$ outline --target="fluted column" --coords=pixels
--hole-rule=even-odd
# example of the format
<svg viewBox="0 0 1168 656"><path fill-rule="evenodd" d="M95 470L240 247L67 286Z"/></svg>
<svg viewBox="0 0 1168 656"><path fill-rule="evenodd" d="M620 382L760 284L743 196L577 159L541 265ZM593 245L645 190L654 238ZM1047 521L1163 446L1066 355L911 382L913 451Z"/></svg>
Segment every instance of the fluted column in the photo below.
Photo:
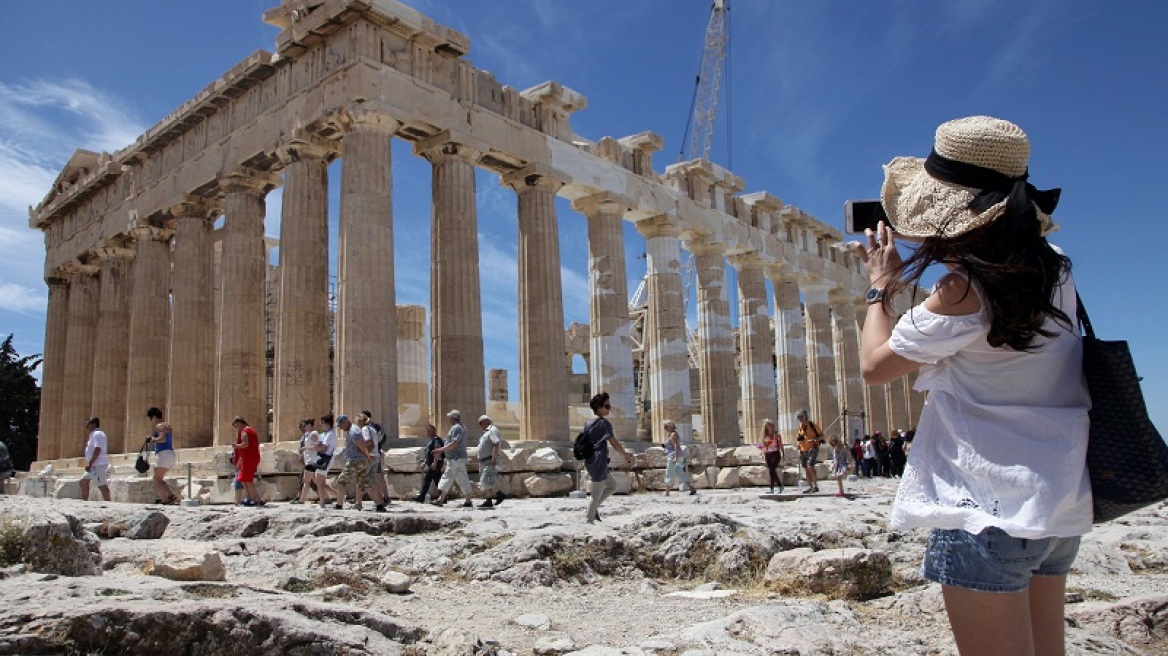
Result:
<svg viewBox="0 0 1168 656"><path fill-rule="evenodd" d="M136 439L139 443L153 429L145 415L146 411L151 406L166 410L170 347L170 305L169 301L170 255L169 241L172 231L141 224L133 229L136 253L132 269L133 289L131 301L126 405L124 409L127 439L131 445Z"/></svg>
<svg viewBox="0 0 1168 656"><path fill-rule="evenodd" d="M602 197L593 196L575 201L572 207L587 216L588 226L590 310L589 357L590 382L593 395L603 391L610 395L611 413L607 416L613 426L614 434L620 438L633 438L636 434L636 407L632 349L631 322L628 307L628 286L622 220L625 208Z"/></svg>
<svg viewBox="0 0 1168 656"><path fill-rule="evenodd" d="M561 272L555 194L563 183L535 169L529 168L504 177L503 183L516 191L518 198L518 223L520 427L521 441L569 440L565 370L563 363L565 347Z"/></svg>
<svg viewBox="0 0 1168 656"><path fill-rule="evenodd" d="M643 365L648 367L647 375L651 408L651 427L654 442L663 442L666 437L662 425L666 419L674 421L682 441L692 442L692 429L689 362L686 341L686 333L680 269L680 229L666 221L664 216L637 222L637 229L646 239L648 307L644 337L647 355Z"/></svg>
<svg viewBox="0 0 1168 656"><path fill-rule="evenodd" d="M775 350L778 375L777 399L778 403L776 428L782 435L793 435L799 425L795 417L798 410L810 408L805 321L797 279L771 271L774 299Z"/></svg>
<svg viewBox="0 0 1168 656"><path fill-rule="evenodd" d="M908 403L906 391L905 378L902 378L892 381L886 385L889 411L889 420L888 425L878 428L887 435L890 429L900 429L907 430L909 419Z"/></svg>
<svg viewBox="0 0 1168 656"><path fill-rule="evenodd" d="M127 377L129 353L129 341L127 337L130 322L131 262L134 254L132 250L117 245L98 248L97 255L101 258L92 404L93 413L102 420L101 428L106 433L109 453L125 453L138 448L134 436L126 432Z"/></svg>
<svg viewBox="0 0 1168 656"><path fill-rule="evenodd" d="M227 175L219 181L224 193L225 216L222 243L220 321L216 421L216 444L229 444L235 439L231 424L234 416L243 416L256 430L262 442L267 440L267 419L265 317L265 291L267 267L264 239L265 195L279 181L268 173L248 172Z"/></svg>
<svg viewBox="0 0 1168 656"><path fill-rule="evenodd" d="M48 288L48 301L45 325L45 339L41 383L37 460L44 461L59 458L63 435L63 425L62 421L64 401L68 319L68 308L69 286L64 278L50 276L46 281Z"/></svg>
<svg viewBox="0 0 1168 656"><path fill-rule="evenodd" d="M282 201L279 254L278 337L275 343L274 404L273 436L276 441L299 439L298 422L304 417L318 417L328 411L331 405L329 379L328 276L328 149L307 141L294 141L278 150L284 165L284 189ZM378 417L388 432L391 417L383 413ZM384 308L383 313L392 314L391 304Z"/></svg>
<svg viewBox="0 0 1168 656"><path fill-rule="evenodd" d="M840 435L839 425L828 429L838 416L840 408L835 380L835 369L830 310L828 293L831 288L829 284L811 282L801 286L806 305L805 313L808 336L807 348L811 419L829 435Z"/></svg>
<svg viewBox="0 0 1168 656"><path fill-rule="evenodd" d="M859 340L855 319L855 299L845 292L831 295L832 324L837 385L840 406L848 411L849 417L858 416L865 408L864 402L863 381L860 371L859 354Z"/></svg>
<svg viewBox="0 0 1168 656"><path fill-rule="evenodd" d="M735 346L727 291L725 285L725 260L721 249L703 241L695 241L688 244L694 255L698 281L697 302L699 371L701 388L700 408L703 428L701 442L715 444L737 444L743 431L739 427L738 407L740 391L735 369Z"/></svg>
<svg viewBox="0 0 1168 656"><path fill-rule="evenodd" d="M431 363L433 424L445 426L444 415L452 409L459 409L465 418L477 418L486 408L485 368L483 353L482 321L474 164L487 146L476 147L470 140L444 133L415 146L415 152L432 163L431 285ZM468 434L476 438L482 432L476 421L464 421ZM563 354L557 354L555 361L559 362Z"/></svg>
<svg viewBox="0 0 1168 656"><path fill-rule="evenodd" d="M909 374L906 378L909 411L907 424L903 428L907 429L916 427L919 423L921 413L927 400L927 393L915 390L914 387L917 381L919 374L919 369Z"/></svg>
<svg viewBox="0 0 1168 656"><path fill-rule="evenodd" d="M871 434L878 430L887 432L889 422L888 409L887 390L885 385L871 385L865 384L863 388L864 402L866 410L866 434ZM864 321L867 314L867 302L859 301L854 307L857 328L858 332L862 331Z"/></svg>
<svg viewBox="0 0 1168 656"><path fill-rule="evenodd" d="M429 404L429 392L425 335L426 309L421 305L399 305L396 309L397 316L398 396L398 411L401 435L424 436L430 419Z"/></svg>
<svg viewBox="0 0 1168 656"><path fill-rule="evenodd" d="M68 323L64 375L64 398L62 406L62 426L58 452L59 457L74 457L83 454L85 442L85 422L92 414L92 391L99 291L98 267L75 265L69 275L69 286L67 319Z"/></svg>
<svg viewBox="0 0 1168 656"><path fill-rule="evenodd" d="M174 242L172 283L171 362L167 397L170 422L174 430L176 447L207 447L213 444L215 408L215 325L213 307L214 281L212 219L220 213L217 209L203 203L191 202L175 207L176 227Z"/></svg>
<svg viewBox="0 0 1168 656"><path fill-rule="evenodd" d="M763 420L774 417L777 406L775 379L775 370L772 357L774 346L772 339L766 297L766 283L765 272L762 262L751 254L730 258L738 272L739 304L739 332L743 421L743 433L753 441L761 433Z"/></svg>

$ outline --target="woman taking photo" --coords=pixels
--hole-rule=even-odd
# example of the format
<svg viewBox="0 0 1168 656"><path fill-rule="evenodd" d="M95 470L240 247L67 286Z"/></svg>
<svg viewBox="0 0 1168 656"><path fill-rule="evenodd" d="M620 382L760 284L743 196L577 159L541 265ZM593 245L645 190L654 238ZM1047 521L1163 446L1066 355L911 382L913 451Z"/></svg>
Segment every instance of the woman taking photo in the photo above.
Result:
<svg viewBox="0 0 1168 656"><path fill-rule="evenodd" d="M892 529L932 528L922 570L926 579L940 583L959 653L1004 655L1061 654L1065 652L1063 607L1066 576L1092 520L1092 501L1085 463L1089 399L1081 371L1081 341L1073 322L1077 302L1068 259L1046 241L1059 192L1038 190L1027 183L1030 142L1020 128L1006 121L979 116L947 122L937 129L934 149L927 159L897 158L886 166L881 201L891 223L866 232L866 244L857 244L871 283L861 341L861 367L867 384L883 384L920 369L916 390L929 392L892 512ZM893 295L917 283L931 263L947 267L930 296L897 321L888 303ZM919 242L903 262L893 238Z"/></svg>

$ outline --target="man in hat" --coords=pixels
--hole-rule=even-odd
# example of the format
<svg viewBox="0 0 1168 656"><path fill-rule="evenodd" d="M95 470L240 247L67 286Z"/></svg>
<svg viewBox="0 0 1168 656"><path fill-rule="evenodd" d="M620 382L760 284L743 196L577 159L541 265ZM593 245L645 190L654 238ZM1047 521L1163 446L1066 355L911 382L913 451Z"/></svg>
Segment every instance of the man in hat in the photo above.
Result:
<svg viewBox="0 0 1168 656"><path fill-rule="evenodd" d="M343 453L346 459L345 466L335 482L337 497L336 510L343 510L345 499L351 484L353 488L356 510L362 510L362 495L367 491L376 504L375 511L386 512L384 500L377 489L373 487L370 472L373 459L372 452L373 444L363 436L361 428L357 427L346 414L337 417L337 426L347 434Z"/></svg>
<svg viewBox="0 0 1168 656"><path fill-rule="evenodd" d="M480 473L480 490L484 497L484 501L478 506L482 508L492 508L503 501L504 495L501 490L497 491L498 467L501 451L501 439L498 429L487 415L482 415L479 419L479 424L483 431L478 448L478 453Z"/></svg>
<svg viewBox="0 0 1168 656"><path fill-rule="evenodd" d="M444 454L447 462L447 467L439 483L440 497L432 503L441 506L445 504L450 491L456 482L464 499L463 507L472 507L473 490L467 471L467 459L468 455L466 441L467 437L465 428L461 422L461 413L455 409L447 413L450 424L448 435L444 446L434 449L433 455Z"/></svg>

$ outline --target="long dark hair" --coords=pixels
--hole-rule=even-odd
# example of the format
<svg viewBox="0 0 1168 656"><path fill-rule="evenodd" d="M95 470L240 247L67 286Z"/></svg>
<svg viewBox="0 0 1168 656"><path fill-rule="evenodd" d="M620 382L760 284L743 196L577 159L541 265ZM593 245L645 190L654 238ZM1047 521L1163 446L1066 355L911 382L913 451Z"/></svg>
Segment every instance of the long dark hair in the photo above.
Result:
<svg viewBox="0 0 1168 656"><path fill-rule="evenodd" d="M1032 212L1007 212L989 224L951 238L930 237L925 239L890 277L894 276L887 288L884 302L886 310L890 309L890 297L911 285L914 289L914 304L917 285L927 267L934 263L956 264L983 287L992 322L986 341L993 347L1006 347L1020 351L1035 350L1037 337L1052 337L1054 333L1042 327L1049 316L1071 329L1070 318L1054 304L1054 295L1058 285L1065 281L1071 269L1070 259L1054 249L1041 234L1041 226Z"/></svg>

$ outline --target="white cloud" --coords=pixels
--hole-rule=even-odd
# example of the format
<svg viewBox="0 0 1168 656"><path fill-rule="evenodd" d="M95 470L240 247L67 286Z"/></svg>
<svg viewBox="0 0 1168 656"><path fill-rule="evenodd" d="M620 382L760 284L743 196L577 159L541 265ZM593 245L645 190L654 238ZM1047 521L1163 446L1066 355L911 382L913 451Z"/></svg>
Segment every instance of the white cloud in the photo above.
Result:
<svg viewBox="0 0 1168 656"><path fill-rule="evenodd" d="M19 284L0 280L0 310L26 314L39 314L45 311L47 304L47 291L43 289L35 289Z"/></svg>

